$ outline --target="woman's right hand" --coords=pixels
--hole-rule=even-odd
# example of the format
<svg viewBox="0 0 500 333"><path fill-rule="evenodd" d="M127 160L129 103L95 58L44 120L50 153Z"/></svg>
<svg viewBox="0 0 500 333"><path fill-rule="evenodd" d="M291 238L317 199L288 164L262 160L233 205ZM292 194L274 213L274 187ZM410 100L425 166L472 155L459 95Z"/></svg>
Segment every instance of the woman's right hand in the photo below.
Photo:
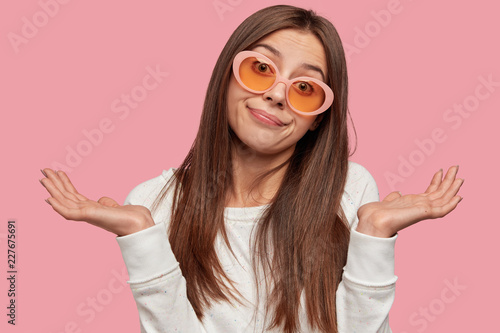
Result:
<svg viewBox="0 0 500 333"><path fill-rule="evenodd" d="M127 205L121 206L113 199L106 197L102 197L96 202L89 199L77 192L67 175L62 171L54 171L48 168L41 170L45 177L39 180L51 195L47 200L54 210L67 220L84 221L120 236L128 235L155 225L149 209L143 206L137 205Z"/></svg>

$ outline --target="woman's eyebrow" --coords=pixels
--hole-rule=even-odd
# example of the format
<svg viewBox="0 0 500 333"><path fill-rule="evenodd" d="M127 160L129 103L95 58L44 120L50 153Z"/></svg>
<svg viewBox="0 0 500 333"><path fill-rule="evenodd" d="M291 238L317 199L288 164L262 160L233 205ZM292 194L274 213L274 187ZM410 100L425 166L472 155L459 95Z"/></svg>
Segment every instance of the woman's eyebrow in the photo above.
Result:
<svg viewBox="0 0 500 333"><path fill-rule="evenodd" d="M253 46L253 48L262 47L266 49L272 53L276 56L280 58L282 57L282 55L279 50L267 44L257 44ZM302 63L301 66L302 67L306 69L313 70L319 72L321 75L324 82L326 80L325 75L322 70L318 67L314 65L307 63Z"/></svg>
<svg viewBox="0 0 500 333"><path fill-rule="evenodd" d="M258 44L254 46L254 48L258 47L262 47L267 49L268 50L276 56L281 58L282 56L280 52L275 48L267 44Z"/></svg>

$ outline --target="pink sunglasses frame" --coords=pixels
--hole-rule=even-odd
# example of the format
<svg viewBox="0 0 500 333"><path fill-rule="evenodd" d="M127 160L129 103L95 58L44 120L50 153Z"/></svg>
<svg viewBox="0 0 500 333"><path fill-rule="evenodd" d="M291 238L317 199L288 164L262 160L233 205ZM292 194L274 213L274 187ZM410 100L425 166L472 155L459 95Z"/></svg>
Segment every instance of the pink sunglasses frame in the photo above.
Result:
<svg viewBox="0 0 500 333"><path fill-rule="evenodd" d="M263 94L272 89L279 83L283 82L286 86L286 100L290 108L295 112L302 115L317 115L327 110L332 105L334 98L333 90L325 83L315 78L303 76L294 78L289 80L279 74L278 67L269 58L258 52L252 51L240 51L235 57L233 61L233 74L240 85L247 91L258 94ZM270 65L272 65L276 72L276 81L267 89L262 91L258 91L251 89L244 84L241 79L239 73L239 68L244 59L254 57L258 59L262 59ZM291 103L289 99L289 91L292 84L297 81L311 81L320 86L325 91L325 99L321 107L312 112L306 112L296 109Z"/></svg>

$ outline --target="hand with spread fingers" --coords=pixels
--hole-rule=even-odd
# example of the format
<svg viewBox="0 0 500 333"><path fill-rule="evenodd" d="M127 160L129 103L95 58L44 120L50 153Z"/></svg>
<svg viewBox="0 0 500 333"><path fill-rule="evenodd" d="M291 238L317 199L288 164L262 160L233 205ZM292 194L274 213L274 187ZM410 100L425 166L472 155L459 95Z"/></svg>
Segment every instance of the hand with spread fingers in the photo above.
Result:
<svg viewBox="0 0 500 333"><path fill-rule="evenodd" d="M62 171L55 171L49 168L41 170L45 177L39 180L51 196L46 201L51 205L53 209L67 220L84 221L113 233L119 236L127 235L147 228L155 224L148 208L138 205L120 205L114 200L108 197L102 197L97 201L90 200L77 191L66 174Z"/></svg>
<svg viewBox="0 0 500 333"><path fill-rule="evenodd" d="M360 207L358 211L358 216L359 222L356 230L369 235L377 237L391 237L401 230L422 220L439 218L443 217L455 209L458 204L462 199L457 194L465 179L456 178L458 170L458 166L452 166L448 170L443 180L443 170L441 169L434 175L430 184L425 192L421 194L417 194L403 195L399 192L393 192L388 195L380 202L371 202Z"/></svg>

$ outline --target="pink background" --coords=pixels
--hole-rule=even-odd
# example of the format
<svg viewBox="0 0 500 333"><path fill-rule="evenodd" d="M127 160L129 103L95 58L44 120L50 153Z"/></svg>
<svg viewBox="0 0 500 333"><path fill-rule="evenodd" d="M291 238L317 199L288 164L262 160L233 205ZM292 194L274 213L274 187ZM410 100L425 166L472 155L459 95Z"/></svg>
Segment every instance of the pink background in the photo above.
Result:
<svg viewBox="0 0 500 333"><path fill-rule="evenodd" d="M128 285L124 264L114 235L91 225L64 220L43 201L48 195L39 182L41 168L67 164L68 149L81 151L80 160L73 159L69 174L78 191L95 200L107 195L122 203L131 188L180 163L194 140L206 88L217 56L235 27L256 10L279 1L220 0L216 1L70 1L55 8L55 0L22 0L0 5L0 50L1 118L0 274L0 332L139 332L138 312ZM289 1L288 3L314 9L335 23L349 56L350 109L358 135L358 149L351 159L365 166L377 180L381 198L396 189L405 194L424 191L434 171L459 163L459 176L466 179L460 193L464 198L457 210L442 219L424 221L400 232L396 247L397 293L390 317L393 332L492 332L497 325L498 300L498 216L491 208L496 206L498 162L500 87L499 5L489 0L461 1L374 0L350 1L307 1ZM17 326L7 325L6 235L8 219L17 220ZM132 110L119 101L122 94L139 93L148 67L168 73ZM90 144L84 133L93 133L107 131ZM466 103L462 117L450 108ZM394 185L387 181L388 173L401 178ZM480 79L498 82L487 89ZM453 292L448 285L455 283L463 287ZM224 5L225 11L217 11L215 4ZM36 31L27 27L35 22Z"/></svg>

